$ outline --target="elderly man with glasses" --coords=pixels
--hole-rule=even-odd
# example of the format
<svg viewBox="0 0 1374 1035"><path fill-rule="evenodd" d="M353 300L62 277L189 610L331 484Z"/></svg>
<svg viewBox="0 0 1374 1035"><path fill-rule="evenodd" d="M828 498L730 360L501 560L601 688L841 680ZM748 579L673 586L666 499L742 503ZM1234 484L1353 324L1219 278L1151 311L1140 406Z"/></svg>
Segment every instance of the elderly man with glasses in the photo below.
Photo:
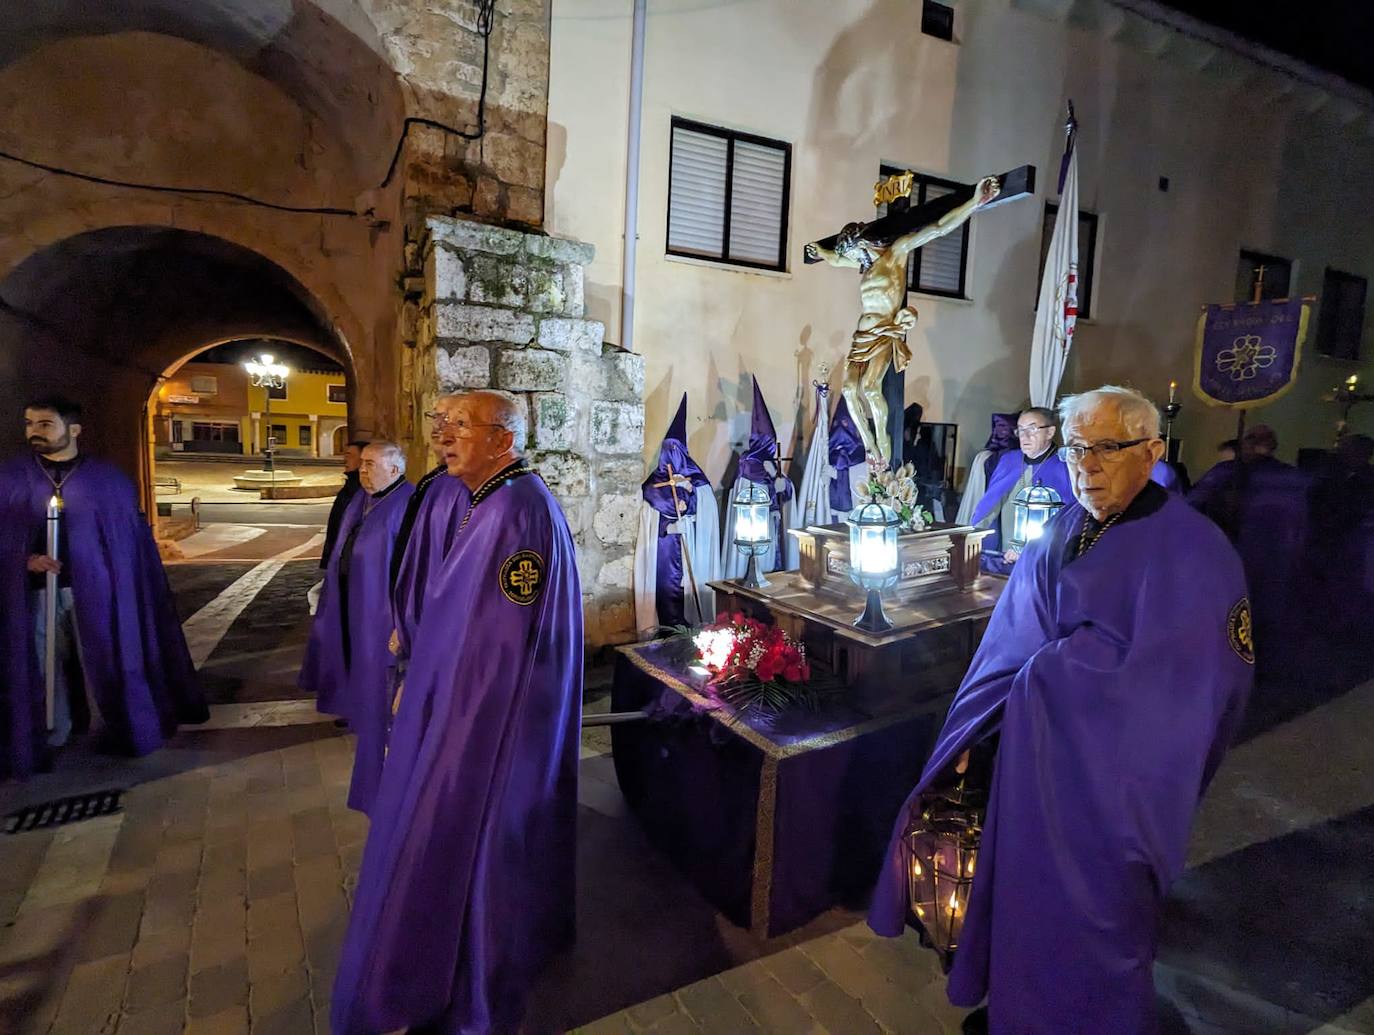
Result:
<svg viewBox="0 0 1374 1035"><path fill-rule="evenodd" d="M1108 386L1063 401L1060 407L1076 504L1069 504L1014 569L915 791L898 819L889 857L874 897L870 923L880 935L900 935L908 913L906 875L912 864L904 836L931 797L966 776L985 792L986 812L976 870L949 979L948 996L958 1006L988 1005L968 1018L964 1030L1024 1035L1146 1035L1156 1030L1152 969L1162 899L1181 871L1196 805L1228 746L1250 691L1253 669L1251 623L1241 562L1222 533L1181 499L1151 481L1151 469L1163 451L1157 409L1134 390Z"/></svg>
<svg viewBox="0 0 1374 1035"><path fill-rule="evenodd" d="M1020 449L1006 452L998 461L987 481L987 489L973 511L973 524L994 528L994 535L985 540L980 563L985 571L1000 574L1008 574L1019 557L1019 550L1011 544L1014 521L1014 502L1018 492L1031 485L1043 485L1052 489L1066 502L1071 496L1071 484L1068 471L1062 459L1057 456L1054 446L1058 423L1055 412L1049 408L1036 407L1023 411L1017 419L1015 433Z"/></svg>
<svg viewBox="0 0 1374 1035"><path fill-rule="evenodd" d="M369 1035L401 1029L444 1034L521 1030L526 997L539 969L573 940L575 833L583 654L581 594L572 537L557 501L521 456L527 437L526 402L502 393L480 390L455 399L439 436L448 475L468 487L470 500L437 567L432 568L403 683L398 689L386 758L332 1000L332 1031L338 1035Z"/></svg>

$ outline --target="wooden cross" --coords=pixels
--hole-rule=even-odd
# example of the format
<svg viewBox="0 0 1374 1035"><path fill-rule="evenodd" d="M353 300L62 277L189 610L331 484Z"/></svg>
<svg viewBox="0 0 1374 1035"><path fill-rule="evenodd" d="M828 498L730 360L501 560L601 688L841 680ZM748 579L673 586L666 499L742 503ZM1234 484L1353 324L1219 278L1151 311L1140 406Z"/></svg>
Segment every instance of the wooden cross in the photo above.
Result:
<svg viewBox="0 0 1374 1035"><path fill-rule="evenodd" d="M688 487L692 484L690 478L676 474L671 464L666 465L668 475L665 481L652 484L653 488L670 487L678 523L688 507L686 501L678 497L678 485ZM698 608L698 619L703 622L707 620L698 587L693 573L690 556L690 547L679 522L676 534L680 537L686 575L691 585L693 595Z"/></svg>
<svg viewBox="0 0 1374 1035"><path fill-rule="evenodd" d="M961 187L948 194L914 207L900 207L895 197L901 193L902 182L891 183L891 178L876 187L875 194L893 195L887 215L863 225L862 238L878 248L885 248L901 237L925 226L933 225L948 213L972 199L977 184ZM888 426L886 431L892 444L891 451L894 465L902 462L905 397L905 375L890 367L884 377L882 387L888 410ZM1034 165L1024 165L998 175L999 192L995 200L979 208L979 213L1006 203L1034 195L1036 182L1036 170ZM836 233L816 243L826 250L834 251L840 234ZM807 263L822 261L822 256L808 250L804 257ZM852 414L856 420L865 419L862 414ZM875 434L882 435L883 429L874 428Z"/></svg>

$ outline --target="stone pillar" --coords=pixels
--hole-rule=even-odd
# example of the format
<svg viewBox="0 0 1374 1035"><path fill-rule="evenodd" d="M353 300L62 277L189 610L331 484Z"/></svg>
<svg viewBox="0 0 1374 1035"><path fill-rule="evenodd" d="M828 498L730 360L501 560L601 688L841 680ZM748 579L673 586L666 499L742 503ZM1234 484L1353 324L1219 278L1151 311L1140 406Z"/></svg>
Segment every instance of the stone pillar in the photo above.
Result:
<svg viewBox="0 0 1374 1035"><path fill-rule="evenodd" d="M261 415L258 413L251 413L251 436L247 455L257 455L261 441L260 430Z"/></svg>
<svg viewBox="0 0 1374 1035"><path fill-rule="evenodd" d="M529 456L561 504L576 541L588 646L627 642L635 637L631 582L644 444L643 357L603 343L604 324L585 318L584 271L595 253L590 245L444 217L428 218L425 238L420 244L425 279L417 313L412 390L416 414L431 408L438 394L463 389L498 388L525 398L530 408Z"/></svg>
<svg viewBox="0 0 1374 1035"><path fill-rule="evenodd" d="M320 442L320 416L312 413L309 417L311 428L312 453L310 454L315 458L321 457Z"/></svg>

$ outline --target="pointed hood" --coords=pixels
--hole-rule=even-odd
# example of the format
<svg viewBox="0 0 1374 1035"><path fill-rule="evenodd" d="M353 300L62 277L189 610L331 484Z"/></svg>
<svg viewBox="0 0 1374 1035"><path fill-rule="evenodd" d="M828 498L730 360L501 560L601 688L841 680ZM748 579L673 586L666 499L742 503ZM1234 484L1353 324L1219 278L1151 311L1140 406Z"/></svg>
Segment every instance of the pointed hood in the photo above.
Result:
<svg viewBox="0 0 1374 1035"><path fill-rule="evenodd" d="M754 394L749 443L740 458L739 477L764 486L772 502L776 505L778 493L784 501L791 497L791 485L782 478L779 459L780 453L775 428L756 377L753 382Z"/></svg>
<svg viewBox="0 0 1374 1035"><path fill-rule="evenodd" d="M643 499L656 510L670 520L675 520L678 516L694 514L696 507L696 489L704 485L709 486L709 480L688 452L686 438L687 397L684 393L677 411L662 441L657 465L642 484ZM673 477L690 479L690 486L677 482L675 504L673 488L667 484L670 466Z"/></svg>
<svg viewBox="0 0 1374 1035"><path fill-rule="evenodd" d="M840 395L830 426L829 441L829 464L838 472L845 472L850 468L865 462L865 450L856 425L850 414L844 396Z"/></svg>

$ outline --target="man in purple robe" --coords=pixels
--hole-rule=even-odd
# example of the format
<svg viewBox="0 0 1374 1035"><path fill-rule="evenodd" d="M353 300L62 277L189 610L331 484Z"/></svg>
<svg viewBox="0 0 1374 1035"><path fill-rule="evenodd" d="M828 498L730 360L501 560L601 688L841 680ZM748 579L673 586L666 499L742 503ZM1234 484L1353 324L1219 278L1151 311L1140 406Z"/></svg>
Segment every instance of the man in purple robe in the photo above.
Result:
<svg viewBox="0 0 1374 1035"><path fill-rule="evenodd" d="M24 410L28 452L0 465L0 724L0 776L23 778L50 764L50 748L64 744L76 723L90 719L88 696L103 726L102 741L111 749L140 756L161 747L181 723L205 722L208 716L149 525L140 512L134 486L117 468L79 452L80 408L64 399L32 401ZM57 572L57 658L53 730L47 730L45 691L47 573ZM57 557L47 556L46 511L54 496L63 503Z"/></svg>
<svg viewBox="0 0 1374 1035"><path fill-rule="evenodd" d="M334 1035L378 1035L404 1028L442 1034L517 1031L531 983L551 956L571 943L574 923L575 826L583 654L581 596L571 534L555 499L519 455L527 436L524 403L497 392L475 392L460 399L442 433L448 470L468 486L473 498L433 581L432 602L423 612L404 683L399 689L388 751L332 1000L331 1022Z"/></svg>
<svg viewBox="0 0 1374 1035"><path fill-rule="evenodd" d="M393 552L393 572L391 594L393 632L389 648L393 656L391 682L393 687L403 679L432 575L438 570L470 503L471 495L461 478L448 476L443 456L442 430L457 413L460 395L452 394L437 399L434 411L427 415L431 420L430 443L438 464L421 478L415 493L408 502Z"/></svg>
<svg viewBox="0 0 1374 1035"><path fill-rule="evenodd" d="M1041 485L1053 489L1065 503L1071 498L1072 490L1067 467L1055 452L1055 439L1059 425L1054 410L1036 407L1023 411L1017 418L1015 433L1020 448L1002 453L988 478L987 489L972 513L972 524L994 528L994 534L984 542L980 563L984 571L1006 575L1018 559L1021 547L1012 542L1015 510L1014 501L1020 491L1032 485Z"/></svg>
<svg viewBox="0 0 1374 1035"><path fill-rule="evenodd" d="M1261 682L1271 675L1301 675L1309 662L1302 630L1313 613L1300 591L1307 579L1305 565L1309 544L1312 479L1307 473L1275 458L1278 440L1270 426L1257 424L1242 435L1239 460L1220 462L1200 478L1187 495L1187 501L1218 524L1235 546L1243 562L1253 605Z"/></svg>
<svg viewBox="0 0 1374 1035"><path fill-rule="evenodd" d="M1158 410L1134 390L1108 386L1060 403L1076 502L1067 506L1015 567L915 791L897 819L888 859L875 891L869 923L878 934L897 936L908 918L907 875L912 864L904 837L921 794L951 783L973 758L993 752L980 852L947 989L953 1004L972 1007L987 999L987 1012L971 1015L964 1029L1003 1035L1148 1035L1156 1030L1152 974L1159 909L1171 883L1181 873L1196 805L1228 746L1251 687L1254 657L1244 578L1239 559L1219 531L1178 497L1149 480L1152 466L1162 453Z"/></svg>
<svg viewBox="0 0 1374 1035"><path fill-rule="evenodd" d="M348 806L368 813L374 800L384 757L390 702L387 673L392 659L387 646L392 623L389 574L396 533L414 489L405 478L405 455L397 444L380 440L363 448L359 470L361 491L350 503L340 523L338 547L326 573L326 582L312 627L300 680L302 687L318 694L318 709L344 717L358 737Z"/></svg>

